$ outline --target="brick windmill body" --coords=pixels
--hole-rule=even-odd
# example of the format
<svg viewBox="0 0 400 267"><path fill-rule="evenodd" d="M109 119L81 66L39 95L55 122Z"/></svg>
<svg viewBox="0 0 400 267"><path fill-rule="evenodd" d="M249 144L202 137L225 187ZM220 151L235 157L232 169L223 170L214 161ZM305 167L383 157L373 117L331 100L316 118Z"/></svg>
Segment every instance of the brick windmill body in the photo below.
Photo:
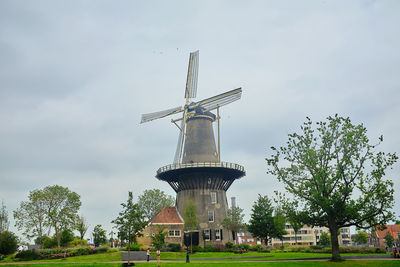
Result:
<svg viewBox="0 0 400 267"><path fill-rule="evenodd" d="M189 199L194 202L196 209L196 216L199 222L199 244L212 244L225 243L233 239L231 233L223 227L221 223L227 214L228 206L226 192L234 180L245 175L244 168L236 163L221 162L219 144L219 108L241 98L241 88L235 89L222 94L199 101L189 103L189 99L196 97L197 85L198 61L198 51L190 54L188 75L185 93L186 103L184 107L179 107L159 112L142 115L142 123L181 112L183 117L172 121L179 129L180 133L174 163L158 169L156 177L161 180L168 182L177 194L176 201L176 206L179 212L183 217ZM216 120L218 124L218 150L214 137L213 124ZM217 116L209 111L217 109ZM176 123L180 121L180 126Z"/></svg>

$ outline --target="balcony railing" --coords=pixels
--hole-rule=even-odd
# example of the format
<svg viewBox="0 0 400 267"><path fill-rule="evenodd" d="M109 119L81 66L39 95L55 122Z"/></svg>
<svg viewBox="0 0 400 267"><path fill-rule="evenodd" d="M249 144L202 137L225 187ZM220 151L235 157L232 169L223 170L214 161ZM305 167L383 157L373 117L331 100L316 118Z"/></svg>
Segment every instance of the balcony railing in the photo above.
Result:
<svg viewBox="0 0 400 267"><path fill-rule="evenodd" d="M157 174L159 174L167 171L186 168L191 168L212 167L216 167L232 169L238 170L244 172L244 167L238 164L226 162L198 162L194 163L180 163L167 165L162 167L157 170Z"/></svg>

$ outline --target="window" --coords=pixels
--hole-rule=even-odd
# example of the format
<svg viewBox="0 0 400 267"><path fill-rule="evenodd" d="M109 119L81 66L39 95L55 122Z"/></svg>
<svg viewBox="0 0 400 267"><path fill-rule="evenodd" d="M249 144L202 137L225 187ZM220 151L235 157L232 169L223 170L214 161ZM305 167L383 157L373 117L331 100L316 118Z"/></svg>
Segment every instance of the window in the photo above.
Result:
<svg viewBox="0 0 400 267"><path fill-rule="evenodd" d="M210 229L205 229L204 232L204 240L209 241L210 239Z"/></svg>
<svg viewBox="0 0 400 267"><path fill-rule="evenodd" d="M349 235L347 234L342 234L342 238L349 238Z"/></svg>
<svg viewBox="0 0 400 267"><path fill-rule="evenodd" d="M217 203L217 199L216 192L211 192L211 203L213 204Z"/></svg>
<svg viewBox="0 0 400 267"><path fill-rule="evenodd" d="M247 242L254 242L254 239L252 237L251 239L247 239Z"/></svg>
<svg viewBox="0 0 400 267"><path fill-rule="evenodd" d="M221 230L220 229L216 229L215 232L216 241L217 240L221 240Z"/></svg>
<svg viewBox="0 0 400 267"><path fill-rule="evenodd" d="M180 230L169 230L168 232L168 236L171 237L180 237L181 235Z"/></svg>
<svg viewBox="0 0 400 267"><path fill-rule="evenodd" d="M208 221L210 222L214 222L214 212L212 211L208 211Z"/></svg>

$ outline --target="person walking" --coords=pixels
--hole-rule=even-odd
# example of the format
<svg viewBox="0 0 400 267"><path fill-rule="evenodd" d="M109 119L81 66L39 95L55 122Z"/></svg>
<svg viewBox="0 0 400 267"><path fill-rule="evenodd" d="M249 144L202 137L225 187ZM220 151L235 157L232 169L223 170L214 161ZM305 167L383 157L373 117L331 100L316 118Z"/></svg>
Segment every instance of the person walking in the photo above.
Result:
<svg viewBox="0 0 400 267"><path fill-rule="evenodd" d="M160 250L158 249L156 253L157 255L157 264L159 264L160 260Z"/></svg>
<svg viewBox="0 0 400 267"><path fill-rule="evenodd" d="M147 255L147 262L149 262L150 258L150 249L147 249L146 253Z"/></svg>

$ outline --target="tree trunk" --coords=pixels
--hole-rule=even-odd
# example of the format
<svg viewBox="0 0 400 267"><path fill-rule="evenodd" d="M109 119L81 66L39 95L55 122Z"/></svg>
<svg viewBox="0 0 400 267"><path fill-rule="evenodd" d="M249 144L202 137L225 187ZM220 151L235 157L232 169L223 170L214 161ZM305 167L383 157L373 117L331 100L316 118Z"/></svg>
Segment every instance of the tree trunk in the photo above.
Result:
<svg viewBox="0 0 400 267"><path fill-rule="evenodd" d="M54 226L56 237L58 247L60 247L60 238L61 238L59 233L58 228L56 224L54 224Z"/></svg>
<svg viewBox="0 0 400 267"><path fill-rule="evenodd" d="M329 228L330 228L331 237L332 249L332 260L335 261L341 261L342 259L340 255L338 237L338 227L334 224L332 223Z"/></svg>
<svg viewBox="0 0 400 267"><path fill-rule="evenodd" d="M297 238L297 231L295 231L295 241L296 247L298 245Z"/></svg>

